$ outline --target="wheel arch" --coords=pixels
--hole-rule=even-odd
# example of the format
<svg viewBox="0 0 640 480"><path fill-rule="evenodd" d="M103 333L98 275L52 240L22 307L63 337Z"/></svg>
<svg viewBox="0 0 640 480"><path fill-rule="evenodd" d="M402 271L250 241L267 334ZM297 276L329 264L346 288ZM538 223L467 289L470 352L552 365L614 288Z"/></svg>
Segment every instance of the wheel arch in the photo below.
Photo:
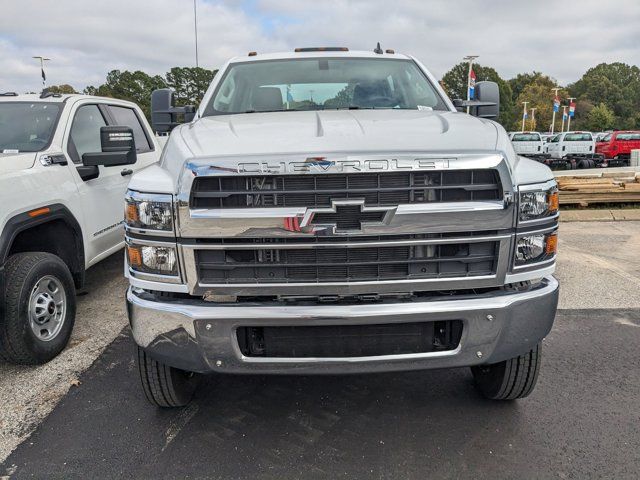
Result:
<svg viewBox="0 0 640 480"><path fill-rule="evenodd" d="M21 213L9 219L0 235L0 266L5 264L8 257L15 253L34 251L42 251L54 254L60 257L67 265L72 274L76 288L81 288L84 283L85 273L85 260L84 243L80 224L67 207L61 204L53 204L40 207L36 209Z"/></svg>

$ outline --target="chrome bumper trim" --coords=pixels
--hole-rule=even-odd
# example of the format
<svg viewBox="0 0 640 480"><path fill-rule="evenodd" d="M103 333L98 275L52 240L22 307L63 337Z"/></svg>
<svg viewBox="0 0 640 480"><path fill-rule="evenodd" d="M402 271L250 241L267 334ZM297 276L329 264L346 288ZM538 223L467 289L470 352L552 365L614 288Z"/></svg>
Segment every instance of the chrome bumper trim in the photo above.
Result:
<svg viewBox="0 0 640 480"><path fill-rule="evenodd" d="M127 294L128 313L135 341L153 357L171 366L197 372L256 373L335 373L386 371L464 366L502 361L526 352L545 337L552 325L558 298L558 282L552 277L547 277L530 290L522 292L498 291L483 295L471 295L454 299L439 298L374 304L293 306L255 303L229 304L216 304L195 300L160 301L144 291L130 288ZM332 325L396 323L461 319L464 323L462 339L456 350L446 352L347 358L249 358L242 354L237 343L236 328L244 326Z"/></svg>

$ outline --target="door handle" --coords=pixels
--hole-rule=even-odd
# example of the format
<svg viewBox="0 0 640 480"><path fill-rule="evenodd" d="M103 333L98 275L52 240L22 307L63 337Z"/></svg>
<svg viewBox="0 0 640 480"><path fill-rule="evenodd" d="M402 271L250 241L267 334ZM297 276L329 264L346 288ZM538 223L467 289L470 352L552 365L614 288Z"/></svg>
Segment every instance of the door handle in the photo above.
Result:
<svg viewBox="0 0 640 480"><path fill-rule="evenodd" d="M132 174L133 172L133 170L129 169L123 169L121 172L121 176L127 176Z"/></svg>

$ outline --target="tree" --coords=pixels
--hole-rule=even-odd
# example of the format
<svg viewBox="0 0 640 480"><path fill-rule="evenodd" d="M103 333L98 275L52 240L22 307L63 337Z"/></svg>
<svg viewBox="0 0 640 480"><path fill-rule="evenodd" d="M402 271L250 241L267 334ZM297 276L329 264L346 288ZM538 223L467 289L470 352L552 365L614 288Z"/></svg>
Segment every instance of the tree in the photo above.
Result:
<svg viewBox="0 0 640 480"><path fill-rule="evenodd" d="M636 123L637 113L640 109L640 68L619 62L609 64L603 63L590 69L576 82L568 87L572 95L582 100L586 100L595 105L602 103L612 110L616 118L614 128L633 128Z"/></svg>
<svg viewBox="0 0 640 480"><path fill-rule="evenodd" d="M616 120L614 112L603 103L601 103L592 108L586 116L586 120L584 122L584 128L591 131L602 131L612 129Z"/></svg>
<svg viewBox="0 0 640 480"><path fill-rule="evenodd" d="M62 84L60 85L55 85L47 87L46 90L51 93L58 94L75 94L79 93L75 90L75 88L68 84Z"/></svg>
<svg viewBox="0 0 640 480"><path fill-rule="evenodd" d="M553 93L552 89L556 87L556 82L549 77L542 75L537 75L533 81L524 86L521 92L515 102L517 111L520 112L513 120L510 126L514 130L520 130L522 126L523 101L527 101L528 118L525 123L525 130L532 130L545 131L549 130L553 116ZM559 130L559 123L562 119L561 111L556 114L556 125L553 130ZM557 94L562 98L567 98L567 90L561 89ZM535 125L533 117L530 112L530 108L536 108L535 115Z"/></svg>
<svg viewBox="0 0 640 480"><path fill-rule="evenodd" d="M493 81L497 83L500 91L500 113L498 121L504 125L510 124L513 114L513 104L511 88L508 83L500 77L495 69L478 64L474 64L473 69L476 75L476 81ZM448 71L443 77L441 81L450 97L467 99L468 63L461 62Z"/></svg>
<svg viewBox="0 0 640 480"><path fill-rule="evenodd" d="M200 67L173 67L166 75L166 85L175 91L175 100L177 105L198 105L201 101L207 89L218 70L211 71Z"/></svg>
<svg viewBox="0 0 640 480"><path fill-rule="evenodd" d="M166 87L166 81L159 75L151 76L141 71L130 72L128 71L113 70L107 74L106 83L97 87L90 86L85 89L84 94L103 96L121 99L131 101L137 103L142 109L148 118L150 115L150 97L153 90Z"/></svg>

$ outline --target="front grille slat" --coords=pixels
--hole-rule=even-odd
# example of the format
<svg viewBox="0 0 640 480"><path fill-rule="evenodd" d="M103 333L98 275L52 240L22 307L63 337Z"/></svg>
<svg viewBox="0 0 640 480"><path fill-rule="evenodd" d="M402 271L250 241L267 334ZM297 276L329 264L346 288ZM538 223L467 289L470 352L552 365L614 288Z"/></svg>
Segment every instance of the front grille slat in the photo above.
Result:
<svg viewBox="0 0 640 480"><path fill-rule="evenodd" d="M267 245L256 245L256 250L234 249L231 244L227 250L196 250L196 262L200 281L205 284L226 283L260 283L325 282L330 281L347 282L404 279L419 279L480 276L495 274L499 241L465 242L460 243L438 245L390 246L347 248L343 247L295 249L269 249Z"/></svg>
<svg viewBox="0 0 640 480"><path fill-rule="evenodd" d="M330 207L332 200L363 198L368 206L374 206L442 202L447 201L500 200L503 194L498 172L493 169L473 169L432 172L393 172L375 173L242 176L234 177L198 177L194 179L190 201L190 208L211 208L215 209L234 208L300 207Z"/></svg>

